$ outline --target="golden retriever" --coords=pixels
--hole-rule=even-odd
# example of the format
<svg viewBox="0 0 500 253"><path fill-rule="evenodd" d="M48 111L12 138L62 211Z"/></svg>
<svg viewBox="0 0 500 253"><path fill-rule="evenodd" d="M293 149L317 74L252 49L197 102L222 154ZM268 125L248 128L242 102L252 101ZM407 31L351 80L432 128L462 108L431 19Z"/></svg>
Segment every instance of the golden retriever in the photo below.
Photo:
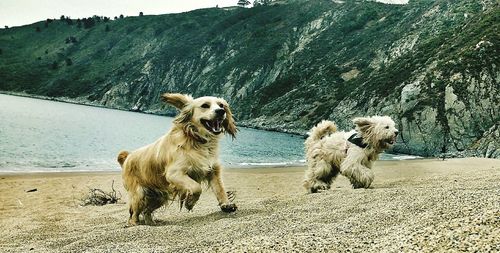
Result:
<svg viewBox="0 0 500 253"><path fill-rule="evenodd" d="M218 147L222 132L228 134L234 138L237 130L230 108L224 99L215 97L201 97L194 100L190 95L166 93L161 98L167 103L177 108L180 112L173 121L173 126L168 133L153 143L131 152L123 151L119 154L117 159L122 168L122 175L125 189L128 191L130 216L128 221L128 225L137 225L139 221L139 215L143 214L145 225L153 225L152 212L170 200L179 197L181 207L191 210L199 198L202 191L202 183L207 182L214 192L219 203L221 210L225 212L234 212L237 208L235 204L230 202L224 187L221 177L222 167L218 159Z"/></svg>

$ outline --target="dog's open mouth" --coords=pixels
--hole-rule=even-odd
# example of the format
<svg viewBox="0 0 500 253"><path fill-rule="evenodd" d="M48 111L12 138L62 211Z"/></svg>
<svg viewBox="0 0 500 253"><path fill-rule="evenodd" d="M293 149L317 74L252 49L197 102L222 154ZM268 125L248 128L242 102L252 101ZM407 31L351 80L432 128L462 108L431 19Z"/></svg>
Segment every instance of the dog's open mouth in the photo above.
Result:
<svg viewBox="0 0 500 253"><path fill-rule="evenodd" d="M394 145L396 142L396 138L395 136L391 138L385 140L386 144L390 145Z"/></svg>
<svg viewBox="0 0 500 253"><path fill-rule="evenodd" d="M223 121L222 119L218 119L210 120L201 119L201 122L206 129L213 133L217 135L221 133L222 131L222 125Z"/></svg>

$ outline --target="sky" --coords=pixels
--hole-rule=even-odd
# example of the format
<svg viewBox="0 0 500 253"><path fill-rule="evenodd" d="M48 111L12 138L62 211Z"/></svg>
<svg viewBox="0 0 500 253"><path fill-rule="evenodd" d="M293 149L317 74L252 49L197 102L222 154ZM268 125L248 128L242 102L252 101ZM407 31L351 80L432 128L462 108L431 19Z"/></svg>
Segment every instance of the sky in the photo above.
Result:
<svg viewBox="0 0 500 253"><path fill-rule="evenodd" d="M73 19L87 17L95 15L113 17L122 14L125 16L138 16L141 11L146 15L186 12L195 9L214 7L217 5L220 7L235 6L238 0L0 0L0 27L8 26L11 27L29 24L49 18L55 18L59 19L61 15L69 16Z"/></svg>

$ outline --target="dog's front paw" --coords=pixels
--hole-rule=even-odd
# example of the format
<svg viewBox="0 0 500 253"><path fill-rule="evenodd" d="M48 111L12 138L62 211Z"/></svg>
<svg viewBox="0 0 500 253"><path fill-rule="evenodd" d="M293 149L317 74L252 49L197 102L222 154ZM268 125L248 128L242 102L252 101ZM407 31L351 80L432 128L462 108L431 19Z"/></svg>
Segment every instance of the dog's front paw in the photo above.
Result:
<svg viewBox="0 0 500 253"><path fill-rule="evenodd" d="M355 184L351 187L353 187L353 189L369 189L370 187L369 185Z"/></svg>
<svg viewBox="0 0 500 253"><path fill-rule="evenodd" d="M184 200L184 204L185 208L189 211L191 211L197 202L200 196L200 193L194 193L190 191L188 191Z"/></svg>
<svg viewBox="0 0 500 253"><path fill-rule="evenodd" d="M237 206L233 203L228 203L226 204L221 204L220 207L222 211L228 213L235 212L237 210Z"/></svg>
<svg viewBox="0 0 500 253"><path fill-rule="evenodd" d="M364 188L368 189L370 187L370 183L367 183L359 182L355 180L351 180L351 182L353 189L359 189Z"/></svg>
<svg viewBox="0 0 500 253"><path fill-rule="evenodd" d="M185 208L189 211L190 211L194 208L195 202L191 202L193 201L189 202L186 202L185 204Z"/></svg>
<svg viewBox="0 0 500 253"><path fill-rule="evenodd" d="M138 221L133 219L129 219L126 225L125 224L125 228L131 227L139 225L139 222Z"/></svg>
<svg viewBox="0 0 500 253"><path fill-rule="evenodd" d="M328 190L330 189L330 185L319 181L315 183L309 190L310 193L315 193Z"/></svg>

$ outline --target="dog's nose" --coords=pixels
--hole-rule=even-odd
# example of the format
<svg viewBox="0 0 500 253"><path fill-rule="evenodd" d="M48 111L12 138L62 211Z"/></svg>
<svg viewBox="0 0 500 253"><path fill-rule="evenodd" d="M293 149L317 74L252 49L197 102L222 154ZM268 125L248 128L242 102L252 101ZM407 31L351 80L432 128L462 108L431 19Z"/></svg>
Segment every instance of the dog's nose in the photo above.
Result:
<svg viewBox="0 0 500 253"><path fill-rule="evenodd" d="M225 114L225 110L221 108L220 109L216 109L215 111L216 115L220 117L224 115Z"/></svg>
<svg viewBox="0 0 500 253"><path fill-rule="evenodd" d="M400 132L396 130L395 132L395 136L397 136L399 133Z"/></svg>

